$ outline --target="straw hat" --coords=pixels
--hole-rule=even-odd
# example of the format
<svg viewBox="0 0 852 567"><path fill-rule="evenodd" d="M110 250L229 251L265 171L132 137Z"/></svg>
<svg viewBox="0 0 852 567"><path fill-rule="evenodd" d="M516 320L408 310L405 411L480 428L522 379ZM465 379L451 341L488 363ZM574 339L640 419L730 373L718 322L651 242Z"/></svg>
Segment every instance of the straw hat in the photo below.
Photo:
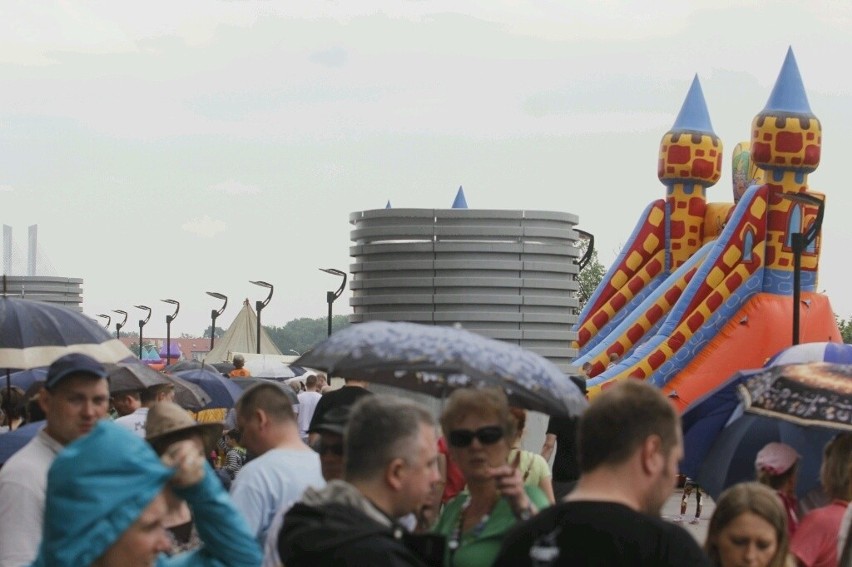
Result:
<svg viewBox="0 0 852 567"><path fill-rule="evenodd" d="M148 413L146 424L146 441L153 443L168 435L180 432L197 432L201 434L207 451L213 449L223 432L224 426L222 422L197 423L183 408L171 402L160 402L152 406Z"/></svg>

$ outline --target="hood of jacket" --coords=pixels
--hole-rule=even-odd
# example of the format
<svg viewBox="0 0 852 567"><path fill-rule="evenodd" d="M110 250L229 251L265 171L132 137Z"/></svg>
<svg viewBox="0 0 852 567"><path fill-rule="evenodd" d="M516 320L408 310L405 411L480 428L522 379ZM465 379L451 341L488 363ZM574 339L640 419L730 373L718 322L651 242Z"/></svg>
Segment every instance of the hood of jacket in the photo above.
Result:
<svg viewBox="0 0 852 567"><path fill-rule="evenodd" d="M141 513L161 491L175 471L163 465L153 449L143 440L127 429L106 419L99 422L92 432L71 443L57 455L48 473L48 478L42 542L34 566L69 567L92 564L134 523Z"/></svg>
<svg viewBox="0 0 852 567"><path fill-rule="evenodd" d="M401 539L404 531L402 527L396 524L380 511L355 488L351 484L338 480L330 481L323 489L318 490L310 488L306 490L301 501L293 506L285 517L279 539L279 552L285 565L290 554L320 554L326 551L344 546L348 543L369 536L382 534L395 539Z"/></svg>

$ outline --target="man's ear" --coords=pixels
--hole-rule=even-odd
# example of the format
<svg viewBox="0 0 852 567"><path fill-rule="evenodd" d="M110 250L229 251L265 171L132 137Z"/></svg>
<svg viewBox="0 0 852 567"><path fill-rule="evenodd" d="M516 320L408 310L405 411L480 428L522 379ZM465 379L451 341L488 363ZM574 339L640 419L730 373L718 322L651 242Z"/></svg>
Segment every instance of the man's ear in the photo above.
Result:
<svg viewBox="0 0 852 567"><path fill-rule="evenodd" d="M48 410L49 401L51 394L46 388L42 388L39 392L38 403L44 413L47 414Z"/></svg>
<svg viewBox="0 0 852 567"><path fill-rule="evenodd" d="M263 429L269 424L269 420L268 416L264 410L259 408L254 410L254 416L257 420L260 428Z"/></svg>
<svg viewBox="0 0 852 567"><path fill-rule="evenodd" d="M643 472L650 475L656 474L665 463L662 454L662 439L657 435L650 435L641 443L640 454L640 459Z"/></svg>
<svg viewBox="0 0 852 567"><path fill-rule="evenodd" d="M401 458L394 458L387 466L385 475L387 484L395 491L400 491L404 484L404 477L405 461Z"/></svg>

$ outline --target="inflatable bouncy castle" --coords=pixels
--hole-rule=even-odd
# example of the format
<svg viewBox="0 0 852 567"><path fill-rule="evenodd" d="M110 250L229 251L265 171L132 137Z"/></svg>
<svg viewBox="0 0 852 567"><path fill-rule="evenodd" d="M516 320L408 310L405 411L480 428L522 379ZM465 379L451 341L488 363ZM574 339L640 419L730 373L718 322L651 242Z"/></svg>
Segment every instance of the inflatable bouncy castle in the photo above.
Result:
<svg viewBox="0 0 852 567"><path fill-rule="evenodd" d="M574 365L586 367L590 397L618 381L630 378L648 380L662 389L683 409L741 369L760 367L767 358L792 343L794 272L800 276L799 333L801 342L841 341L828 298L816 292L821 237L817 231L825 196L810 189L807 176L817 168L820 159L821 123L811 111L793 52L789 50L765 108L753 119L750 143L737 144L733 156L734 200L728 203L707 202L707 191L721 178L723 147L714 131L697 75L671 130L664 135L659 150L658 177L665 187L665 198L649 203L628 241L581 313L576 327L578 356ZM800 269L794 267L794 245L801 246ZM806 245L801 244L808 230L814 238Z"/></svg>

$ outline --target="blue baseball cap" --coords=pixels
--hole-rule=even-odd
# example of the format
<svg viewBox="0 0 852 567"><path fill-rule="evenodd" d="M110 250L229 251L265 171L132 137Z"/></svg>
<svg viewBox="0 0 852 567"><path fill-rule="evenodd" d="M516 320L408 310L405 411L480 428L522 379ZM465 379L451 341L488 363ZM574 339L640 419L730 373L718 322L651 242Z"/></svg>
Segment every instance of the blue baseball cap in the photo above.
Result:
<svg viewBox="0 0 852 567"><path fill-rule="evenodd" d="M73 375L80 374L92 376L98 378L105 378L109 374L103 365L91 357L81 353L72 353L63 356L54 361L49 368L46 378L45 387L49 390L56 386L61 380L68 376Z"/></svg>

